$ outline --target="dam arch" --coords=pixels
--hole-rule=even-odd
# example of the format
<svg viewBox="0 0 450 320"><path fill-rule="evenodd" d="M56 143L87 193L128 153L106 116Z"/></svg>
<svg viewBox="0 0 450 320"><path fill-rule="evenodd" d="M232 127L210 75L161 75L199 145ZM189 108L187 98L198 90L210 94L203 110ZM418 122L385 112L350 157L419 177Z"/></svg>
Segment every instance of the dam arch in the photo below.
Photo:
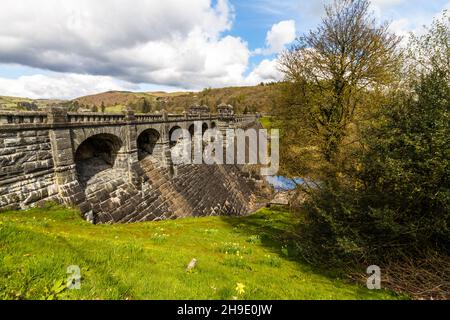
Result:
<svg viewBox="0 0 450 320"><path fill-rule="evenodd" d="M117 164L117 157L124 147L122 140L119 137L112 134L104 133L91 136L86 139L79 145L74 154L75 166L79 182L84 185L95 175L103 171L114 168Z"/></svg>
<svg viewBox="0 0 450 320"><path fill-rule="evenodd" d="M139 161L143 159L147 156L155 154L157 147L158 144L161 140L161 135L159 131L155 129L151 128L149 128L141 133L138 137L137 141L138 155L138 159Z"/></svg>

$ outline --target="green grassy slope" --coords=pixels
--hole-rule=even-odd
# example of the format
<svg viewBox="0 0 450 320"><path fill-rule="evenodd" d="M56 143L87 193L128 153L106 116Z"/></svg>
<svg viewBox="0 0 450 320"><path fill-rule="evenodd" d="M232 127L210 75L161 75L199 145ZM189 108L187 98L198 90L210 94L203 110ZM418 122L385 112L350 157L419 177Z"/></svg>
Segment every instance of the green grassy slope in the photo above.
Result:
<svg viewBox="0 0 450 320"><path fill-rule="evenodd" d="M24 110L18 106L19 103L24 102L32 103L33 101L37 106L38 108L42 109L47 107L50 105L63 102L62 100L40 99L34 100L26 98L16 97L0 96L0 110L5 110L9 111L18 110Z"/></svg>
<svg viewBox="0 0 450 320"><path fill-rule="evenodd" d="M17 103L22 102L32 102L32 99L14 97L0 96L0 109L13 110L18 108L17 105Z"/></svg>
<svg viewBox="0 0 450 320"><path fill-rule="evenodd" d="M325 275L293 259L295 253L287 243L283 244L282 235L288 234L296 220L287 213L264 209L255 215L241 218L216 217L198 218L124 225L92 225L80 219L76 211L57 207L17 212L0 213L0 299L394 299L398 296L385 291L370 291L357 285L347 283L331 275ZM68 265L78 265L81 269L81 290L65 290L66 272ZM199 261L192 273L184 270L193 257ZM245 292L240 294L236 289L237 283L243 283Z"/></svg>

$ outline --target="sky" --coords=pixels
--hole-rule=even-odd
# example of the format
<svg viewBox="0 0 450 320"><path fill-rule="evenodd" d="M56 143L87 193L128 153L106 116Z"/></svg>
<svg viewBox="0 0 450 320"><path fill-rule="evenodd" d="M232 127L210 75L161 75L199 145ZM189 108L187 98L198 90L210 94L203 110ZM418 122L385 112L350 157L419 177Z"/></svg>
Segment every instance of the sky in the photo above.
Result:
<svg viewBox="0 0 450 320"><path fill-rule="evenodd" d="M182 91L231 86L253 85L263 82L279 81L284 76L277 70L277 58L281 52L290 46L296 38L319 24L324 12L323 6L333 0L91 0L2 0L2 9L0 13L0 95L40 98L67 99L112 90L147 91ZM418 33L445 9L450 10L450 0L372 0L371 11L381 21L390 21L391 31L405 37L411 32Z"/></svg>

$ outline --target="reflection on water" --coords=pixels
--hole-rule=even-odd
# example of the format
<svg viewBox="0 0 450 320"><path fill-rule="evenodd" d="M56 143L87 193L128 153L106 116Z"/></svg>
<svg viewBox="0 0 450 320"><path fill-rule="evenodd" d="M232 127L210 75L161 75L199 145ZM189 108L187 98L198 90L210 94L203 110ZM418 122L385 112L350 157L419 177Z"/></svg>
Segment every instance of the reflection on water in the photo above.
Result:
<svg viewBox="0 0 450 320"><path fill-rule="evenodd" d="M300 178L289 178L282 176L268 176L267 175L266 180L276 191L288 191L296 189L298 184L303 184L304 180Z"/></svg>

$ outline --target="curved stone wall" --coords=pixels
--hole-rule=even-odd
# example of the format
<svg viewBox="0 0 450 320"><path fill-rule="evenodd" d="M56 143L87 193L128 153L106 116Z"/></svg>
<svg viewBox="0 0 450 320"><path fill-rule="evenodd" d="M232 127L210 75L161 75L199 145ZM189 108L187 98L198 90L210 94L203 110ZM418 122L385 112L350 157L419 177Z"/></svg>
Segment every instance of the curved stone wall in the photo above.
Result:
<svg viewBox="0 0 450 320"><path fill-rule="evenodd" d="M258 190L255 182L237 167L228 165L219 166L201 165L186 165L173 167L175 173L160 165L159 161L152 157L147 157L141 161L136 173L140 178L137 184L130 183L126 171L119 169L109 169L98 174L88 182L85 190L87 205L85 214L94 217L95 223L126 222L132 222L178 218L190 216L229 215L244 215L257 209L256 195Z"/></svg>
<svg viewBox="0 0 450 320"><path fill-rule="evenodd" d="M18 114L0 113L0 211L23 209L51 201L77 206L87 219L96 223L129 222L168 219L189 216L222 215L244 215L254 210L259 206L256 200L260 188L238 165L172 165L170 157L170 130L175 127L189 129L195 121L202 121L205 128L217 126L221 129L247 126L254 122L256 116L242 116L194 115L135 115L129 111L122 115L90 114L70 114L60 109L53 109L46 113L22 113ZM143 138L141 134L150 131L155 133L155 137L151 136Z"/></svg>

